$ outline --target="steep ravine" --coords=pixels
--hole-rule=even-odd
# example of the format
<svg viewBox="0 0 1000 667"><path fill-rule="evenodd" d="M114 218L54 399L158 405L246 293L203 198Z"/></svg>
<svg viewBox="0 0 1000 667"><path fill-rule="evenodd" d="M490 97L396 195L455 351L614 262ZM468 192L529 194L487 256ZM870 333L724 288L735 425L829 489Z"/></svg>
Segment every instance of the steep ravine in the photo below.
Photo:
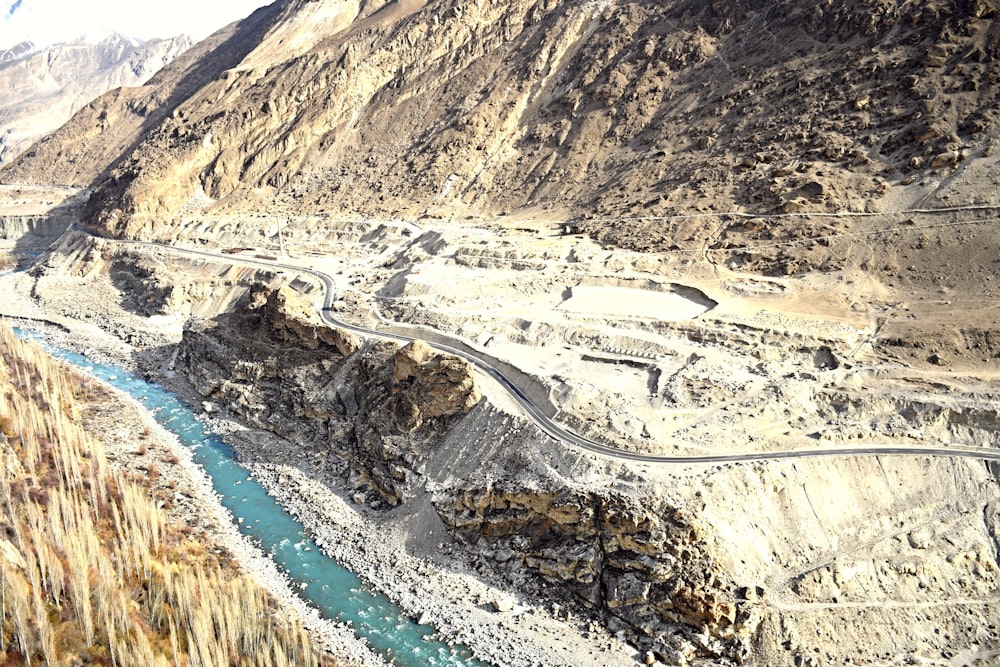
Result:
<svg viewBox="0 0 1000 667"><path fill-rule="evenodd" d="M354 490L355 499L389 508L419 498L430 501L442 521L453 529L454 538L499 568L513 588L541 586L547 597L582 599L606 621L626 632L641 648L658 650L666 661L676 652L728 660L746 657L754 623L736 594L737 585L708 549L697 519L655 485L634 480L623 485L574 453L561 450L524 420L504 413L482 398L467 362L438 354L418 341L403 348L391 343L362 343L349 334L312 325L291 290L255 287L231 314L188 324L174 363L206 398L257 427L267 429L341 464L342 482ZM588 467L599 477L599 483L577 481Z"/></svg>
<svg viewBox="0 0 1000 667"><path fill-rule="evenodd" d="M603 624L669 664L846 664L919 654L931 664L947 664L956 646L964 647L971 663L1000 649L1000 635L987 619L998 596L997 479L989 467L975 460L915 457L852 457L715 466L636 467L592 457L553 442L523 418L503 410L478 388L465 361L440 355L424 345L366 341L320 326L295 290L258 285L228 314L188 323L174 363L206 398L253 426L272 431L322 465L331 483L346 489L359 504L425 517L428 506L451 531L453 544L485 577L504 582L510 590L587 606ZM976 430L984 444L996 440L987 424ZM417 527L410 540L422 540Z"/></svg>
<svg viewBox="0 0 1000 667"><path fill-rule="evenodd" d="M700 657L707 665L734 660L747 650L746 665L898 664L915 657L933 665L990 664L1000 647L998 628L997 475L979 460L918 456L846 456L723 465L641 465L592 456L544 437L488 382L472 383L466 366L417 345L401 349L322 327L315 313L316 286L275 271L171 258L72 233L29 272L16 275L17 292L55 316L93 322L138 349L141 365L155 376L177 352L177 366L218 408L283 438L253 432L248 458L265 465L296 469L315 486L330 486L380 526L401 527L389 557L405 542L413 553L525 595L534 607L573 609L574 631L594 633L581 606L604 605L598 623L659 651L669 665ZM670 409L708 410L707 419L648 439L650 449L682 443L691 451L742 452L846 446L997 446L997 393L989 373L929 364L909 368L858 349L865 330L776 327L761 315L747 319L673 323L659 350L700 341L701 363L685 363L656 389L671 401L644 415L669 416ZM519 347L488 350L529 370L533 352L562 349L544 328L497 320L449 332L471 341L506 329L525 339ZM725 384L744 366L768 378L767 391L731 392ZM438 280L451 297L468 286L424 263L414 275ZM347 298L332 305L348 321L372 322L365 306ZM613 396L583 395L588 410L606 415ZM509 293L512 275L479 274L474 290L494 279ZM353 266L330 262L330 275L358 275ZM181 314L205 318L191 321L179 350ZM337 247L346 259L363 249L344 243ZM484 612L495 598L468 598ZM984 355L994 344L983 338L974 353ZM257 281L288 285L279 289L248 286ZM565 396L554 390L552 400L565 410ZM369 251L385 253L383 236ZM924 345L923 353L954 354ZM387 551L372 544L376 561Z"/></svg>

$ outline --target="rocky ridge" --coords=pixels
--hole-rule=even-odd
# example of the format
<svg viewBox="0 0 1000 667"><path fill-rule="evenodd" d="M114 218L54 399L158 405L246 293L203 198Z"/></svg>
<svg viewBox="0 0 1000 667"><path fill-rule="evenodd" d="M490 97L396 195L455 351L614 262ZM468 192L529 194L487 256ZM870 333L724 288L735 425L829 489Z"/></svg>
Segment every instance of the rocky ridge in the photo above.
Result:
<svg viewBox="0 0 1000 667"><path fill-rule="evenodd" d="M114 89L141 86L160 69L192 46L192 40L185 36L139 43L120 35L112 35L96 44L80 41L22 53L15 50L8 51L0 64L0 114L0 164L9 163L36 141L61 127L73 114L96 98Z"/></svg>
<svg viewBox="0 0 1000 667"><path fill-rule="evenodd" d="M159 221L182 214L189 203L212 210L247 210L273 199L281 209L299 212L484 216L527 209L584 220L580 228L611 244L649 250L701 247L704 221L669 218L676 211L810 212L883 210L926 200L946 175L961 176L965 165L993 155L997 125L995 0L815 4L750 0L723 5L688 2L480 2L472 6L454 1L337 3L293 0L260 11L237 28L243 35L222 58L210 57L207 42L193 55L208 76L191 78L183 66L171 68L144 90L107 97L6 172L5 179L30 180L57 173L79 180L94 179L66 161L102 165L88 217L106 233L155 238ZM809 228L791 222L766 227L728 225L729 242L810 235ZM139 116L113 132L121 151L78 146L82 133L92 133L102 113L111 121ZM841 221L827 221L834 231L845 231Z"/></svg>

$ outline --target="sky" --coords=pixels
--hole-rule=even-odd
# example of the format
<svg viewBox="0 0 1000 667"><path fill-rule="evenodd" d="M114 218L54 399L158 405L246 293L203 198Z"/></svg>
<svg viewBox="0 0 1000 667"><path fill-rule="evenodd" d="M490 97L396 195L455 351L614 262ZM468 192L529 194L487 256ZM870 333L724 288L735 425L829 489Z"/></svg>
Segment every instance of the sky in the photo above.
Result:
<svg viewBox="0 0 1000 667"><path fill-rule="evenodd" d="M144 40L187 34L199 40L227 24L248 15L257 8L269 4L273 0L173 0L146 2L139 0L0 0L2 19L0 26L0 48L7 48L28 39L39 46L73 40L81 36L96 38L115 32Z"/></svg>

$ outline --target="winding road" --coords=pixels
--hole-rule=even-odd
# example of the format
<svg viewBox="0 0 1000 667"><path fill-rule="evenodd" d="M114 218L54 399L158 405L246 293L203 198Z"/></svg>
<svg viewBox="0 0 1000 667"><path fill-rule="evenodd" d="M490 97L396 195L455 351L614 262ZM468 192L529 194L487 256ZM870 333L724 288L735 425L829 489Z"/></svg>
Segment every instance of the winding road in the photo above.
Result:
<svg viewBox="0 0 1000 667"><path fill-rule="evenodd" d="M670 456L647 454L621 449L588 438L569 430L552 419L508 377L487 360L473 353L439 342L427 341L429 345L441 351L465 359L480 372L498 382L521 407L538 428L551 437L570 446L595 454L616 459L651 464L718 464L790 460L824 457L879 456L893 455L966 458L1000 462L1000 449L931 446L915 447L893 445L837 448L816 448L744 453L679 455ZM165 252L177 256L298 273L311 276L323 283L324 295L319 316L328 325L341 328L368 337L374 337L408 343L419 337L358 326L335 318L331 311L336 292L334 280L327 274L312 268L280 263L276 260L255 258L183 248L165 244L133 240L110 239L98 236L74 224L72 229L116 244Z"/></svg>

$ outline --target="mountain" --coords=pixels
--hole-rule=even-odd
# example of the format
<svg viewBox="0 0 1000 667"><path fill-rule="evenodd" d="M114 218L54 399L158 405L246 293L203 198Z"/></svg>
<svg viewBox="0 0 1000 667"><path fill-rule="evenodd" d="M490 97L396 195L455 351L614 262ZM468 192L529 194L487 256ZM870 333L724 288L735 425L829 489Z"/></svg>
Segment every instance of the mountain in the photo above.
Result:
<svg viewBox="0 0 1000 667"><path fill-rule="evenodd" d="M29 40L25 40L3 50L0 54L0 62L8 62L24 56L36 49L35 44Z"/></svg>
<svg viewBox="0 0 1000 667"><path fill-rule="evenodd" d="M214 81L227 70L237 66L273 24L277 16L276 5L257 11L242 22L231 24L184 52L140 87L116 89L91 101L56 132L44 137L12 163L5 177L13 182L61 183L92 186L100 182L112 166L131 154L139 143L163 131L163 126L176 121L169 119L179 106Z"/></svg>
<svg viewBox="0 0 1000 667"><path fill-rule="evenodd" d="M646 663L695 664L987 664L1000 648L991 617L1000 580L998 470L973 448L996 446L999 361L996 210L1000 209L1000 0L475 0L280 0L194 46L139 87L119 89L96 99L2 170L2 182L76 185L92 189L83 224L100 236L177 242L169 255L72 233L30 274L32 298L110 328L189 379L205 399L303 449L301 460L340 460L329 474L370 508L413 512L415 531L435 525L430 552L473 545L520 589L528 571L598 609L607 627L649 650ZM319 341L316 286L277 259L329 272L337 299L324 301L337 318L456 344L509 371L535 408L596 442L688 461L607 461L545 431L491 389L469 414L427 418L421 403L469 379L454 360L432 362L419 382L389 343L368 341L350 354ZM149 316L201 316L156 345ZM744 455L760 452L762 461L694 463L703 454ZM442 521L454 539L437 541Z"/></svg>
<svg viewBox="0 0 1000 667"><path fill-rule="evenodd" d="M288 0L256 13L239 31L270 22L258 40L241 41L231 62L200 64L218 74L179 98L174 93L186 66L171 67L143 92L105 96L7 170L5 180L54 180L96 186L91 222L111 233L133 235L151 219L168 219L202 191L220 208L249 209L275 196L287 207L302 211L347 211L370 215L438 213L484 216L530 208L569 218L594 218L582 228L611 244L649 250L702 244L691 229L656 220L674 212L881 210L929 197L928 175L960 172L970 161L990 156L996 142L1000 88L995 76L1000 43L996 0L945 0L824 3L750 0L729 3L671 2L460 2ZM121 153L80 140L111 132ZM122 119L130 129L106 128ZM109 179L95 178L113 166Z"/></svg>
<svg viewBox="0 0 1000 667"><path fill-rule="evenodd" d="M0 54L0 162L8 162L41 137L63 125L75 112L95 98L111 90L124 86L141 86L158 70L190 47L192 40L183 36L167 40L154 40L144 43L116 34L107 37L97 43L89 43L83 40L39 49L29 42L21 43Z"/></svg>

